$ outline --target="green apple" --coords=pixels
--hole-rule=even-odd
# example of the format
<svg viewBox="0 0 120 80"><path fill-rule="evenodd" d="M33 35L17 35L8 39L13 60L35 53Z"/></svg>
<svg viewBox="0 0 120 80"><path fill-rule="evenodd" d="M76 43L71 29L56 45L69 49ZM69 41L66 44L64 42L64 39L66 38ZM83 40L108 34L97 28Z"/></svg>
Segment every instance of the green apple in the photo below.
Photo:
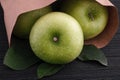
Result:
<svg viewBox="0 0 120 80"><path fill-rule="evenodd" d="M79 56L83 46L83 33L81 28L78 22L71 16L67 14L60 12L51 12L40 18L34 25L30 33L30 39L29 37L31 47L33 51L36 55L37 56L42 60L49 63L54 64L65 64L70 62L77 58Z"/></svg>
<svg viewBox="0 0 120 80"><path fill-rule="evenodd" d="M65 12L74 17L80 24L83 30L83 32L85 40L87 40L95 37L101 33L104 29L105 28L108 21L108 12L107 8L98 3L94 0L64 0L61 6L61 11Z"/></svg>
<svg viewBox="0 0 120 80"><path fill-rule="evenodd" d="M18 37L24 39L28 38L29 36L30 31L33 25L37 19L40 19L38 18L52 11L51 6L49 6L39 9L27 12L20 15L17 20L13 31L13 34Z"/></svg>

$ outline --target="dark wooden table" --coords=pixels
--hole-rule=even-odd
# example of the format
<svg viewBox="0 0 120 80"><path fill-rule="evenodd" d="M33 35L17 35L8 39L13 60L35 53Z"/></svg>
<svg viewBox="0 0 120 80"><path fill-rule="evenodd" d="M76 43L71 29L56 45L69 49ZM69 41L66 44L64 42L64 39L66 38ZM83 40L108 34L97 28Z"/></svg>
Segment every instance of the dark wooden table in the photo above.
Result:
<svg viewBox="0 0 120 80"><path fill-rule="evenodd" d="M107 46L102 49L105 54L107 57L109 64L109 66L107 67L102 66L99 64L95 62L80 62L77 60L76 60L69 64L64 67L61 71L54 75L50 77L43 78L42 80L120 80L120 27L119 29L114 37L111 42ZM0 6L0 80L37 80L36 73L37 63L34 67L33 65L32 67L22 71L15 71L10 69L4 65L3 64L3 59L8 48L8 44L7 39L5 27L4 23L3 14L2 8ZM110 0L112 1L114 5L116 5L119 11L119 15L120 13L120 0Z"/></svg>

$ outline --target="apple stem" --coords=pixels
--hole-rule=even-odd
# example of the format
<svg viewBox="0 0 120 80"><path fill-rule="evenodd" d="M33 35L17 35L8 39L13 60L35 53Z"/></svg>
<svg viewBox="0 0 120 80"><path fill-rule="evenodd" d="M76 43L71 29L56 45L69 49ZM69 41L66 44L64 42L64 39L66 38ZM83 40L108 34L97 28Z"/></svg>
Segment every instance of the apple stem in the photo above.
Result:
<svg viewBox="0 0 120 80"><path fill-rule="evenodd" d="M94 21L94 17L92 13L90 13L88 14L91 20Z"/></svg>
<svg viewBox="0 0 120 80"><path fill-rule="evenodd" d="M53 41L56 42L58 41L58 38L57 37L53 37Z"/></svg>

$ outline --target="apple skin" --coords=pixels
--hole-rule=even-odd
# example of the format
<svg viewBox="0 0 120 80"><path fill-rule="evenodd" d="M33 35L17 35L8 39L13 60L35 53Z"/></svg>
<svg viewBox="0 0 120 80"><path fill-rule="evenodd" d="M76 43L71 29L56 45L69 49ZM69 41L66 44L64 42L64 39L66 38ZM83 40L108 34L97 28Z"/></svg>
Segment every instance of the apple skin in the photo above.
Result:
<svg viewBox="0 0 120 80"><path fill-rule="evenodd" d="M51 6L49 6L39 9L31 11L24 13L17 17L19 18L17 20L15 26L13 30L13 34L19 38L26 39L30 38L29 37L30 32L32 27L37 19L38 19L42 16L52 11L52 10Z"/></svg>
<svg viewBox="0 0 120 80"><path fill-rule="evenodd" d="M101 5L94 0L67 0L63 1L63 2L61 6L61 11L65 12L66 13L67 13L75 18L80 24L83 30L83 32L85 40L87 40L95 37L101 33L103 31L107 24L108 20L108 12L107 8Z"/></svg>
<svg viewBox="0 0 120 80"><path fill-rule="evenodd" d="M40 18L34 25L30 33L30 37L29 39L31 47L36 56L37 56L42 60L48 63L55 64L65 64L70 62L77 58L80 54L83 47L84 40L83 39L83 33L81 28L78 22L71 16L67 14L60 12L51 12Z"/></svg>

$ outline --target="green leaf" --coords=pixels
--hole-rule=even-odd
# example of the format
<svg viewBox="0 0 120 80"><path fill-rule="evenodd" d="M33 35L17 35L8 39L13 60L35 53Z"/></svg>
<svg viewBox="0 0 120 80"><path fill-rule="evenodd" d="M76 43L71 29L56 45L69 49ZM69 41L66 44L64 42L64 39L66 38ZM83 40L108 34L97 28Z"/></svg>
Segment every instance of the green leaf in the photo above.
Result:
<svg viewBox="0 0 120 80"><path fill-rule="evenodd" d="M39 79L45 77L45 76L49 76L55 74L56 73L63 68L64 65L58 65L45 63L41 63L43 64L40 64L37 70L37 74Z"/></svg>
<svg viewBox="0 0 120 80"><path fill-rule="evenodd" d="M108 66L107 58L106 57L102 51L96 47L92 45L84 45L84 46L83 50L81 54L78 58L79 59L83 61L87 61L92 60L97 61L103 65L106 66Z"/></svg>
<svg viewBox="0 0 120 80"><path fill-rule="evenodd" d="M8 50L4 58L4 64L9 67L13 69L14 70L21 70L25 69L38 62L39 61L40 61L34 54L31 49L29 43L29 41L27 40L22 40L15 38L12 39L12 44Z"/></svg>

